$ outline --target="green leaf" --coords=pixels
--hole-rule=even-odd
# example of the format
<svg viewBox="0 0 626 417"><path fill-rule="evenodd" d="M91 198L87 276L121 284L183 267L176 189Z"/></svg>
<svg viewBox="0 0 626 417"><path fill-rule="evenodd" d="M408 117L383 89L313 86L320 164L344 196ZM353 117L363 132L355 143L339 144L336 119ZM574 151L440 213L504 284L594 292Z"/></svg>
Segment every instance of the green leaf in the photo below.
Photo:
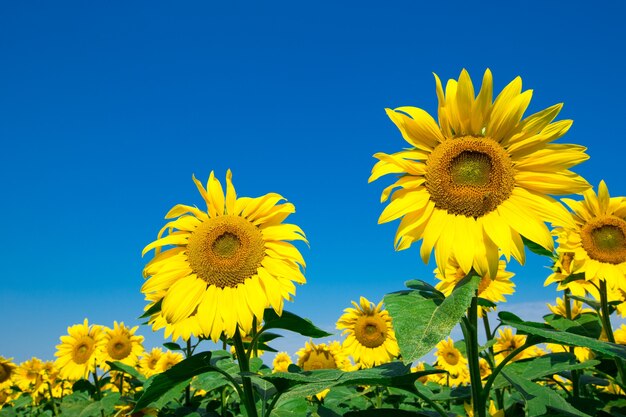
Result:
<svg viewBox="0 0 626 417"><path fill-rule="evenodd" d="M203 352L187 358L166 371L153 377L149 381L144 387L144 392L138 400L133 411L133 413L145 408L169 392L174 391L178 394L189 382L193 376L212 371L216 369L210 364L211 352Z"/></svg>
<svg viewBox="0 0 626 417"><path fill-rule="evenodd" d="M294 314L287 311L283 311L282 315L278 316L274 310L269 308L264 311L264 322L263 331L269 329L283 329L291 331L307 337L317 338L331 336L332 334L324 331L313 324L310 320L302 318Z"/></svg>
<svg viewBox="0 0 626 417"><path fill-rule="evenodd" d="M60 405L60 411L62 416L67 417L78 417L83 410L93 402L85 392L79 391L63 397L62 401Z"/></svg>
<svg viewBox="0 0 626 417"><path fill-rule="evenodd" d="M568 298L582 302L588 305L597 311L601 310L601 303L593 299L591 299L570 294Z"/></svg>
<svg viewBox="0 0 626 417"><path fill-rule="evenodd" d="M299 417L308 415L308 403L305 398L302 397L298 398L294 398L288 401L281 402L277 407L272 410L272 416L277 417Z"/></svg>
<svg viewBox="0 0 626 417"><path fill-rule="evenodd" d="M555 329L572 333L596 339L598 339L602 331L602 325L597 315L593 313L583 313L575 319L571 320L558 315L550 314L543 317L546 322Z"/></svg>
<svg viewBox="0 0 626 417"><path fill-rule="evenodd" d="M530 381L562 372L578 369L584 369L591 368L601 362L593 360L582 363L577 363L575 356L570 353L564 352L559 353L553 353L531 359L518 361L510 363L504 368L509 375L514 374ZM511 385L506 378L500 374L496 378L493 387L497 389L503 388Z"/></svg>
<svg viewBox="0 0 626 417"><path fill-rule="evenodd" d="M508 312L500 312L498 316L503 324L513 327L524 333L540 337L543 341L565 345L574 346L586 347L611 357L617 357L622 359L626 359L626 347L621 345L601 341L587 337L567 332L556 330L544 323L525 322L513 314Z"/></svg>
<svg viewBox="0 0 626 417"><path fill-rule="evenodd" d="M118 361L113 362L109 361L105 361L111 368L113 370L125 373L135 378L141 382L145 382L146 378L138 372L135 368Z"/></svg>
<svg viewBox="0 0 626 417"><path fill-rule="evenodd" d="M578 410L565 401L557 392L549 388L539 385L528 380L524 377L508 371L505 369L500 373L522 395L526 404L526 415L537 416L548 414L549 409L566 413L574 416L583 417L591 417L588 415Z"/></svg>
<svg viewBox="0 0 626 417"><path fill-rule="evenodd" d="M540 245L530 240L523 236L522 235L522 239L524 244L530 251L534 253L542 256L546 256L550 258L554 258L554 254Z"/></svg>
<svg viewBox="0 0 626 417"><path fill-rule="evenodd" d="M100 417L102 414L107 416L113 414L115 404L119 401L120 397L120 393L111 393L100 400L92 403L85 407L79 415L79 417Z"/></svg>
<svg viewBox="0 0 626 417"><path fill-rule="evenodd" d="M168 349L172 351L183 351L183 348L177 343L169 342L165 342L167 343L163 343L163 346Z"/></svg>
<svg viewBox="0 0 626 417"><path fill-rule="evenodd" d="M140 316L139 315L139 319L143 318L147 318L161 311L162 299L161 299L154 304Z"/></svg>
<svg viewBox="0 0 626 417"><path fill-rule="evenodd" d="M445 297L445 295L433 286L427 282L420 280L410 280L405 282L405 286L410 289L421 291L426 298L431 298L443 300Z"/></svg>
<svg viewBox="0 0 626 417"><path fill-rule="evenodd" d="M392 318L393 327L398 341L403 361L412 362L427 354L435 345L448 336L453 328L461 319L470 305L480 282L480 277L474 273L461 281L449 296L442 301L424 297L421 291L415 290L388 294L384 296L384 303Z"/></svg>

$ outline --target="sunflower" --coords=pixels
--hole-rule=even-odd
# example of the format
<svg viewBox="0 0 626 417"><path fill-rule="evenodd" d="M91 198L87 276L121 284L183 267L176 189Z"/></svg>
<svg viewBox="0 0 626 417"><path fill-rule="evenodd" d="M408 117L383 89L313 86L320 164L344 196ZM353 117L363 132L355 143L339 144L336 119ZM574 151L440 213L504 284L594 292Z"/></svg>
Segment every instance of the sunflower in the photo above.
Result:
<svg viewBox="0 0 626 417"><path fill-rule="evenodd" d="M523 345L526 341L527 335L521 335L513 334L510 328L500 329L493 348L496 355L495 354L496 363L499 363L503 360L516 349ZM528 358L540 356L545 352L535 346L530 346L518 353L511 361L515 361Z"/></svg>
<svg viewBox="0 0 626 417"><path fill-rule="evenodd" d="M278 352L275 357L272 364L273 368L271 373L282 372L288 372L288 368L290 364L294 364L290 356L287 352Z"/></svg>
<svg viewBox="0 0 626 417"><path fill-rule="evenodd" d="M142 373L145 377L149 377L159 372L156 367L159 360L163 355L163 350L157 347L152 349L149 353L144 353L139 361L140 369Z"/></svg>
<svg viewBox="0 0 626 417"><path fill-rule="evenodd" d="M486 379L492 372L491 368L488 362L483 358L479 358L479 367L481 378L482 379Z"/></svg>
<svg viewBox="0 0 626 417"><path fill-rule="evenodd" d="M399 347L392 326L391 318L386 310L382 308L382 301L376 306L364 297L360 297L360 303L352 302L354 308L346 308L336 324L337 329L343 330L342 335L347 335L342 346L346 355L351 355L360 366L367 368L379 365L390 361L399 355Z"/></svg>
<svg viewBox="0 0 626 417"><path fill-rule="evenodd" d="M7 359L1 356L0 357L0 389L10 386L11 380L12 377L17 366L12 362L12 358Z"/></svg>
<svg viewBox="0 0 626 417"><path fill-rule="evenodd" d="M173 366L182 361L184 358L182 354L177 352L166 351L157 362L156 367L157 372L165 372Z"/></svg>
<svg viewBox="0 0 626 417"><path fill-rule="evenodd" d="M466 274L473 268L481 275L497 276L499 248L508 261L511 255L522 264L525 258L522 236L549 250L553 250L553 240L544 222L568 218L567 212L562 205L549 196L581 192L589 187L588 182L568 169L588 159L583 146L549 143L564 135L572 125L570 120L552 122L562 108L561 103L522 119L531 99L532 90L522 92L521 78L517 77L492 101L492 76L489 70L485 72L480 93L475 97L472 82L467 72L463 69L458 80L447 81L445 95L439 79L435 74L439 124L424 110L412 106L385 110L411 147L395 154L378 153L373 156L379 160L373 168L369 181L373 181L387 174L400 174L399 179L382 192L381 201L392 200L379 217L379 224L402 218L395 237L396 250L406 249L415 241L423 239L420 254L426 264L434 247L437 263L443 271L449 257L454 256Z"/></svg>
<svg viewBox="0 0 626 417"><path fill-rule="evenodd" d="M569 290L574 296L585 297L587 292L592 292L595 287L593 283L584 279L584 274L581 274L581 279L576 279L570 278L572 274L571 269L574 254L571 252L561 252L553 267L553 273L548 276L544 283L544 286L548 286L552 283L558 283L557 291Z"/></svg>
<svg viewBox="0 0 626 417"><path fill-rule="evenodd" d="M237 197L231 180L232 175L229 169L226 175L226 193L212 171L206 187L192 177L207 206L206 212L192 206L176 205L166 214L167 219L177 218L164 225L156 240L144 248L143 254L155 248L155 257L144 267L144 276L148 278L141 291L148 296L154 293L161 293L161 314L167 324L176 324L191 318L196 321L188 327L193 335L210 337L215 343L223 333L232 338L238 326L245 334L250 332L254 318L261 322L265 308L272 307L280 316L285 299L290 300L296 291L294 283L306 283L302 270L306 265L299 251L287 241L306 240L303 231L296 225L282 223L295 209L291 203L277 204L284 198L274 192L257 198ZM162 252L165 246L173 246Z"/></svg>
<svg viewBox="0 0 626 417"><path fill-rule="evenodd" d="M143 344L144 336L134 335L139 326L131 328L125 326L123 322L119 323L115 320L113 329L105 328L102 344L103 344L103 362L100 366L105 370L109 369L105 362L109 361L113 362L118 361L131 366L135 366L138 362L138 358L143 352Z"/></svg>
<svg viewBox="0 0 626 417"><path fill-rule="evenodd" d="M16 384L22 391L32 393L37 391L42 383L43 362L39 359L34 357L22 363L14 370L14 380Z"/></svg>
<svg viewBox="0 0 626 417"><path fill-rule="evenodd" d="M515 284L510 280L515 274L505 270L506 266L506 262L500 259L496 276L492 278L486 272L482 277L478 289L478 296L494 303L507 301L503 295L510 295L514 293ZM455 258L449 258L443 274L438 267L434 272L436 278L441 281L435 287L446 296L450 295L458 283L467 275L459 265ZM479 316L482 317L485 312L493 309L480 307L478 311Z"/></svg>
<svg viewBox="0 0 626 417"><path fill-rule="evenodd" d="M577 360L581 363L595 358L595 355L593 351L587 348L581 347L574 347L574 354ZM557 344L547 343L546 347L550 352L557 353L565 352L566 353L570 353L570 347L562 345Z"/></svg>
<svg viewBox="0 0 626 417"><path fill-rule="evenodd" d="M556 305L547 304L548 307L553 314L559 316L563 317L567 317L567 312L564 299L562 298L556 298ZM583 303L577 300L573 300L570 309L571 315L571 319L575 319L583 313L593 313L594 310L587 308L583 308Z"/></svg>
<svg viewBox="0 0 626 417"><path fill-rule="evenodd" d="M436 350L434 354L437 359L436 362L435 367L447 371L451 374L460 374L462 370L467 369L468 364L467 360L457 348L455 348L452 338L448 337L448 339L440 341L436 346Z"/></svg>
<svg viewBox="0 0 626 417"><path fill-rule="evenodd" d="M568 199L562 199L573 210L568 222L554 222L558 245L557 253L572 253L573 257L570 267L571 274L582 273L587 281L605 280L610 288L626 289L626 199L622 197L611 198L605 182L601 181L598 187L598 195L591 188L583 194L585 200L579 201Z"/></svg>
<svg viewBox="0 0 626 417"><path fill-rule="evenodd" d="M454 371L446 373L441 373L428 375L430 376L432 381L440 385L452 387L464 386L469 385L471 381L470 378L469 370L466 366L465 368L460 368Z"/></svg>
<svg viewBox="0 0 626 417"><path fill-rule="evenodd" d="M322 343L316 345L311 341L307 341L305 347L295 352L298 356L297 365L305 371L321 369L338 369L346 371L351 371L353 367L338 341L333 341L328 344Z"/></svg>
<svg viewBox="0 0 626 417"><path fill-rule="evenodd" d="M55 356L57 357L56 364L60 370L60 374L61 378L74 381L83 378L88 378L88 374L94 371L101 361L101 347L104 335L101 325L89 325L86 318L83 324L76 324L67 328L68 334L60 337L62 343L56 346L57 350Z"/></svg>

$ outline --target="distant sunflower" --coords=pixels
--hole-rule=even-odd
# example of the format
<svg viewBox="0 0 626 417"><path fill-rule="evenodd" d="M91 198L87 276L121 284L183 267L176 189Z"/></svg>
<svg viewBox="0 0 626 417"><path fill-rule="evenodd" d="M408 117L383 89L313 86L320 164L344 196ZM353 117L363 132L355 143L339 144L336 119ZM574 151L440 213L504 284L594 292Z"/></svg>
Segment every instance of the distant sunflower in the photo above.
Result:
<svg viewBox="0 0 626 417"><path fill-rule="evenodd" d="M390 361L399 355L399 347L392 326L391 318L386 310L382 308L382 301L376 306L364 297L360 297L360 303L352 302L354 308L346 308L336 324L337 329L343 330L342 335L347 335L342 345L346 355L351 355L358 364L367 368L379 365Z"/></svg>
<svg viewBox="0 0 626 417"><path fill-rule="evenodd" d="M12 362L12 358L7 359L1 356L0 357L0 389L4 387L9 385L12 376L17 366Z"/></svg>
<svg viewBox="0 0 626 417"><path fill-rule="evenodd" d="M522 236L549 250L553 250L553 240L544 222L567 219L567 211L549 195L564 195L583 191L589 187L588 182L568 169L588 159L584 147L570 144L550 144L567 132L573 122L566 120L552 123L563 105L558 104L522 119L531 99L532 90L522 92L521 78L517 77L492 101L492 76L489 70L485 72L480 93L475 97L472 81L464 69L457 80L448 80L445 93L439 78L435 75L437 96L439 101L439 124L424 110L413 107L400 107L394 110L387 109L387 113L412 148L393 154L378 153L374 155L380 161L373 167L369 182L388 174L400 174L400 178L382 192L381 201L392 200L379 217L379 224L402 218L395 237L396 250L406 249L422 238L421 257L426 264L434 247L437 263L442 270L450 257L455 257L466 274L473 268L481 274L495 277L501 250L508 261L511 255L522 264L525 258Z"/></svg>
<svg viewBox="0 0 626 417"><path fill-rule="evenodd" d="M509 295L514 293L515 284L510 279L516 274L506 271L506 261L500 260L498 265L498 269L495 277L491 278L487 272L482 277L478 289L478 296L494 303L506 301L504 295ZM450 295L456 286L467 274L460 266L454 258L450 258L445 268L445 276L439 268L435 269L435 277L441 281L435 287L446 296ZM491 311L489 308L480 307L478 311L480 317L482 317L485 311Z"/></svg>
<svg viewBox="0 0 626 417"><path fill-rule="evenodd" d="M157 362L156 369L159 372L165 372L173 366L180 362L184 359L183 355L181 353L177 352L166 351Z"/></svg>
<svg viewBox="0 0 626 417"><path fill-rule="evenodd" d="M56 358L56 364L60 371L61 378L73 381L84 378L88 378L90 372L93 372L96 366L100 364L101 360L101 347L104 336L101 325L89 325L86 318L83 324L78 324L68 327L68 334L60 337L62 343L56 346L57 350L55 354Z"/></svg>
<svg viewBox="0 0 626 417"><path fill-rule="evenodd" d="M467 360L455 346L453 341L449 336L448 339L440 341L436 346L436 350L434 354L437 359L435 367L447 371L451 374L458 374L467 368L468 364Z"/></svg>
<svg viewBox="0 0 626 417"><path fill-rule="evenodd" d="M570 309L571 319L575 319L583 313L593 313L594 310L587 308L583 308L583 303L577 300L573 300L570 305ZM547 304L548 307L553 314L563 317L567 317L567 310L565 304L564 298L556 298L556 305Z"/></svg>
<svg viewBox="0 0 626 417"><path fill-rule="evenodd" d="M159 372L156 367L159 360L163 355L164 351L160 348L156 347L151 350L151 351L144 354L139 361L140 369L144 376L149 377Z"/></svg>
<svg viewBox="0 0 626 417"><path fill-rule="evenodd" d="M302 272L305 263L299 251L287 241L306 240L303 231L296 225L282 223L295 209L291 203L277 204L284 198L278 194L272 193L257 198L237 197L229 169L226 176L226 193L211 171L206 188L194 177L194 181L207 206L207 212L191 206L175 205L166 216L168 220L176 217L162 228L156 240L144 248L143 254L155 248L155 258L145 266L144 276L148 278L141 291L149 297L152 293L162 294L161 315L167 324L176 324L195 317L187 327L178 333L209 337L216 342L222 333L232 338L238 326L245 334L250 332L254 316L261 322L264 309L271 306L278 314L282 314L284 299L290 300L296 291L294 283L302 284L306 281ZM161 252L166 245L174 247Z"/></svg>
<svg viewBox="0 0 626 417"><path fill-rule="evenodd" d="M101 367L106 370L110 368L104 363L107 361L118 361L131 366L135 366L138 362L139 357L143 352L143 344L144 336L134 335L139 326L131 328L125 326L123 322L119 323L115 320L113 329L105 328L103 340L103 363Z"/></svg>
<svg viewBox="0 0 626 417"><path fill-rule="evenodd" d="M569 290L574 296L585 297L587 292L591 292L595 287L593 283L584 279L584 273L581 279L574 279L570 278L573 273L571 269L574 255L572 252L560 252L553 268L553 273L549 275L544 282L544 286L547 286L553 283L557 283L557 291Z"/></svg>
<svg viewBox="0 0 626 417"><path fill-rule="evenodd" d="M584 273L586 280L591 281L595 279L607 281L608 287L626 289L626 199L622 197L611 198L605 182L601 181L598 187L598 195L591 188L585 192L583 201L577 201L570 199L562 199L573 211L568 222L554 222L559 253L573 253L570 269L572 274L579 273Z"/></svg>
<svg viewBox="0 0 626 417"><path fill-rule="evenodd" d="M496 342L493 347L495 354L496 363L500 363L504 359L517 348L523 345L526 341L527 335L522 335L514 334L510 328L500 329L497 337L496 338ZM515 361L532 357L541 356L544 352L535 346L530 346L513 357L512 361Z"/></svg>
<svg viewBox="0 0 626 417"><path fill-rule="evenodd" d="M290 364L294 364L290 356L287 352L278 352L275 357L272 364L273 368L272 371L273 373L278 372L288 372L288 368Z"/></svg>
<svg viewBox="0 0 626 417"><path fill-rule="evenodd" d="M32 393L36 392L39 388L42 382L43 362L39 359L34 357L22 363L14 370L14 380L16 384L22 391Z"/></svg>
<svg viewBox="0 0 626 417"><path fill-rule="evenodd" d="M333 341L328 344L322 343L316 345L311 341L305 342L305 347L296 352L298 356L297 365L305 371L321 369L340 369L346 371L352 370L352 366L350 362L338 341Z"/></svg>

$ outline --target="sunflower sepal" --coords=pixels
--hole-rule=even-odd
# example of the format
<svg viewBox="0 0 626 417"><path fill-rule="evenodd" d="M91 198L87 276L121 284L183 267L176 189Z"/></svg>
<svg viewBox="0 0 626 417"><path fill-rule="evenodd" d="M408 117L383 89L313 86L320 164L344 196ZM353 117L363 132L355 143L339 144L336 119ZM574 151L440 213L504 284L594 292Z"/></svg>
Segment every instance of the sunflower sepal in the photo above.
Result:
<svg viewBox="0 0 626 417"><path fill-rule="evenodd" d="M555 254L551 251L545 248L539 244L529 239L524 236L521 236L524 246L534 253L541 256L545 256L552 259L555 259Z"/></svg>
<svg viewBox="0 0 626 417"><path fill-rule="evenodd" d="M150 306L142 315L138 317L140 319L145 318L149 318L152 316L161 312L161 308L163 299L160 299L155 303Z"/></svg>

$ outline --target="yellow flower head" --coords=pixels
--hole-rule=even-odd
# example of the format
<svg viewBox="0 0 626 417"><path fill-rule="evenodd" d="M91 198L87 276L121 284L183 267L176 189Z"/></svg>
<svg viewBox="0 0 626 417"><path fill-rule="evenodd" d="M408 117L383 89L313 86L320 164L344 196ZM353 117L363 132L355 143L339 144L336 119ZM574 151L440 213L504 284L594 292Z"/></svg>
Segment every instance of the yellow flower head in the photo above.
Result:
<svg viewBox="0 0 626 417"><path fill-rule="evenodd" d="M89 373L93 371L101 362L102 358L102 343L104 336L102 326L96 325L89 325L86 318L83 324L76 324L67 328L68 334L60 337L61 343L55 347L58 349L55 355L57 357L56 364L60 371L61 378L73 381L83 378L88 378Z"/></svg>
<svg viewBox="0 0 626 417"><path fill-rule="evenodd" d="M593 312L594 310L587 308L583 308L583 303L577 300L572 300L570 309L571 319L575 319L580 316L580 314L588 312ZM556 306L550 305L552 304L547 304L548 307L553 314L563 317L567 317L567 314L565 302L563 298L556 298Z"/></svg>
<svg viewBox="0 0 626 417"><path fill-rule="evenodd" d="M496 363L500 362L516 349L523 345L526 341L527 336L514 334L510 328L500 329L493 348L496 355L495 356ZM532 357L540 356L544 353L542 350L534 346L530 346L519 353L511 360L514 361Z"/></svg>
<svg viewBox="0 0 626 417"><path fill-rule="evenodd" d="M144 376L149 377L159 372L157 369L157 364L159 360L163 355L163 351L161 348L155 347L148 353L144 353L144 354L139 361L140 370Z"/></svg>
<svg viewBox="0 0 626 417"><path fill-rule="evenodd" d="M554 222L558 245L557 252L574 254L570 267L571 274L584 273L585 279L589 281L605 279L610 288L626 289L626 199L622 197L611 198L606 184L602 180L598 187L598 195L591 188L583 193L584 200L580 201L569 199L562 199L571 208L572 212L566 220Z"/></svg>
<svg viewBox="0 0 626 417"><path fill-rule="evenodd" d="M43 381L43 362L39 359L34 357L22 363L14 370L14 381L23 392L35 393L39 388Z"/></svg>
<svg viewBox="0 0 626 417"><path fill-rule="evenodd" d="M158 372L164 372L183 360L184 358L182 354L177 352L166 351L157 362L156 368Z"/></svg>
<svg viewBox="0 0 626 417"><path fill-rule="evenodd" d="M379 224L402 218L395 237L396 250L403 250L422 238L421 257L426 264L434 248L437 263L442 273L450 257L454 257L466 274L473 268L481 275L496 277L500 250L508 261L511 255L522 264L525 258L522 236L549 250L553 250L553 240L544 222L567 218L568 214L564 207L548 195L564 195L583 191L589 187L588 182L568 169L588 159L583 146L550 143L566 134L571 125L571 120L553 122L563 105L558 104L522 119L530 102L532 90L522 91L522 81L518 76L492 101L493 86L491 71L485 71L480 92L476 95L469 74L463 69L458 80L449 80L444 91L439 78L435 75L439 124L424 110L412 107L387 108L387 113L411 148L392 154L378 153L373 155L380 161L373 167L369 182L388 174L400 174L399 179L383 191L381 199L384 203L391 196L391 202L381 213Z"/></svg>
<svg viewBox="0 0 626 417"><path fill-rule="evenodd" d="M6 386L9 386L11 379L16 368L16 365L12 362L12 358L7 359L1 356L0 357L0 389Z"/></svg>
<svg viewBox="0 0 626 417"><path fill-rule="evenodd" d="M346 337L342 345L345 353L352 356L361 367L367 368L379 365L390 361L399 355L399 347L392 326L391 318L386 310L382 308L382 301L376 306L364 297L360 297L360 303L352 302L354 308L346 308L343 315L339 319L336 326Z"/></svg>
<svg viewBox="0 0 626 417"><path fill-rule="evenodd" d="M468 364L467 360L457 348L455 348L453 339L449 337L447 338L449 339L440 341L436 346L436 350L434 354L437 359L436 362L435 367L448 371L451 374L462 376L462 370L466 369Z"/></svg>
<svg viewBox="0 0 626 417"><path fill-rule="evenodd" d="M351 371L353 367L338 341L333 341L328 344L322 343L316 345L311 341L305 342L305 347L297 351L296 354L298 356L297 365L305 371L321 369L338 369L346 371Z"/></svg>
<svg viewBox="0 0 626 417"><path fill-rule="evenodd" d="M574 347L574 354L577 359L581 363L595 358L595 354L590 349L581 347ZM567 346L549 343L547 343L546 348L551 352L558 353L562 352L569 353L571 349Z"/></svg>
<svg viewBox="0 0 626 417"><path fill-rule="evenodd" d="M478 292L478 296L494 303L506 301L505 295L510 295L514 293L515 284L510 279L516 274L506 271L506 261L500 260L498 265L498 269L495 277L491 278L488 273L483 275L479 284ZM435 277L440 281L436 286L437 289L447 296L451 294L456 285L468 274L462 270L455 258L450 258L445 268L445 274L441 273L439 268L435 269ZM492 310L488 308L480 307L478 311L480 318L487 311Z"/></svg>
<svg viewBox="0 0 626 417"><path fill-rule="evenodd" d="M226 176L226 192L212 172L205 188L194 176L194 181L207 206L207 211L185 205L175 205L165 217L172 220L162 228L155 241L145 247L143 254L155 248L155 257L144 267L144 275L147 279L141 290L152 304L161 301L161 311L150 318L153 323L161 319L159 326L185 324L184 328L169 331L185 338L190 335L209 337L216 342L223 333L231 338L239 327L243 333L250 333L254 316L260 323L265 308L272 307L278 314L282 314L284 300L290 300L296 291L294 283L302 284L306 281L302 272L305 263L299 251L288 241L307 240L299 226L281 223L296 210L291 203L278 204L284 197L274 193L255 198L237 197L229 169Z"/></svg>
<svg viewBox="0 0 626 417"><path fill-rule="evenodd" d="M272 373L281 372L288 372L288 368L290 364L293 364L292 360L289 354L285 352L278 352L275 357L273 361L273 368Z"/></svg>
<svg viewBox="0 0 626 417"><path fill-rule="evenodd" d="M143 344L144 336L134 335L139 326L131 328L125 326L123 322L119 323L115 320L113 329L105 328L103 340L103 364L100 366L107 371L109 368L104 361L118 361L130 366L135 366L138 362L138 358L143 352Z"/></svg>

